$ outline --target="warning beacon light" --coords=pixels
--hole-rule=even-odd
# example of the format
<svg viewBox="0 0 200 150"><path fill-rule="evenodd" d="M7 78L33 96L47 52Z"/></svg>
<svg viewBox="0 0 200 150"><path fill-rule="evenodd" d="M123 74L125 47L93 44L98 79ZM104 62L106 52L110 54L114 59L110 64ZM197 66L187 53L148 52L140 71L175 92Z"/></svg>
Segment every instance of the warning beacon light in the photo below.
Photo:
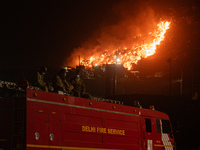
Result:
<svg viewBox="0 0 200 150"><path fill-rule="evenodd" d="M150 109L152 110L156 110L155 109L154 105L150 105Z"/></svg>

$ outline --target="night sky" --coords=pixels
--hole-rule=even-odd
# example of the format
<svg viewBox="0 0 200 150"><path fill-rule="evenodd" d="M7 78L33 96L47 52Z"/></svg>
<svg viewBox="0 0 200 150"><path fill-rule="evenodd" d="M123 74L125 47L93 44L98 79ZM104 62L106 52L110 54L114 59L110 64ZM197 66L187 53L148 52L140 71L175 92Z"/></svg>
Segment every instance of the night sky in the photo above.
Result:
<svg viewBox="0 0 200 150"><path fill-rule="evenodd" d="M194 0L190 1L185 0L175 1L170 0L166 1L150 0L146 1L116 0L68 0L64 1L34 1L22 2L18 1L14 2L1 2L1 52L1 58L0 69L33 69L41 67L39 66L56 67L60 67L64 64L74 49L82 46L92 37L98 37L102 28L112 25L118 24L123 17L130 16L135 19L140 19L145 16L139 15L148 8L152 9L154 19L164 19L172 21L170 28L166 34L166 38L157 49L156 54L144 60L143 61L143 72L147 74L164 70L168 70L168 66L167 59L172 58L174 73L180 74L180 68L185 68L186 72L190 71L191 68L198 71L200 51L199 37L200 33L200 15L199 17L200 0ZM147 25L150 26L147 22L141 22L141 26ZM137 20L136 26L140 26ZM141 6L145 4L145 8Z"/></svg>
<svg viewBox="0 0 200 150"><path fill-rule="evenodd" d="M74 48L78 47L95 32L95 30L113 20L108 18L111 13L109 13L109 9L111 9L113 4L118 2L120 0L111 0L107 1L95 0L69 0L65 1L36 1L22 2L18 1L14 2L4 2L1 5L1 14L3 18L1 22L2 39L1 48L1 59L0 68L33 68L42 66L55 67L62 65L64 60L71 53Z"/></svg>

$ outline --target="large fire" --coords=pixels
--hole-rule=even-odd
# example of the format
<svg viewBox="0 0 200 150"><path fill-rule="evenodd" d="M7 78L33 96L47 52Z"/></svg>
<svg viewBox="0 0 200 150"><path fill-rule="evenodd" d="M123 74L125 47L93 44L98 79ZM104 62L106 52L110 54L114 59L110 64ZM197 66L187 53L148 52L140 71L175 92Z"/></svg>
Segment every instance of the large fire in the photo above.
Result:
<svg viewBox="0 0 200 150"><path fill-rule="evenodd" d="M168 21L162 21L158 24L157 25L157 29L156 29L148 34L149 37L153 37L151 41L148 40L148 41L143 40L142 44L134 44L130 47L127 47L123 46L117 49L113 49L103 50L101 54L94 54L85 59L85 58L80 60L80 64L85 66L86 68L90 68L93 66L100 66L104 64L121 64L126 68L129 70L132 68L132 64L137 64L137 63L141 58L145 58L154 54L156 50L157 45L160 45L161 41L163 41L165 37L164 36L167 30L168 29L169 29L170 22Z"/></svg>

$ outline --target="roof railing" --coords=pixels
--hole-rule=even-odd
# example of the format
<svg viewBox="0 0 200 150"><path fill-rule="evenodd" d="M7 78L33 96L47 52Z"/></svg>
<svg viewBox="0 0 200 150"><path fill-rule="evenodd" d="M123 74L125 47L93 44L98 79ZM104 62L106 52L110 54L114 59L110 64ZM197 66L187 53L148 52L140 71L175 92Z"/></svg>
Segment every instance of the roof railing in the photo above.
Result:
<svg viewBox="0 0 200 150"><path fill-rule="evenodd" d="M0 80L0 88L4 89L13 90L21 91L25 91L25 90L18 86L16 83L12 82L4 81ZM123 102L116 100L107 99L103 98L96 97L92 97L91 99L97 101L106 102L115 104L119 104L123 105ZM35 90L42 91L41 88L33 86L28 86L29 89ZM57 94L69 95L67 94L66 94L62 92L61 92Z"/></svg>

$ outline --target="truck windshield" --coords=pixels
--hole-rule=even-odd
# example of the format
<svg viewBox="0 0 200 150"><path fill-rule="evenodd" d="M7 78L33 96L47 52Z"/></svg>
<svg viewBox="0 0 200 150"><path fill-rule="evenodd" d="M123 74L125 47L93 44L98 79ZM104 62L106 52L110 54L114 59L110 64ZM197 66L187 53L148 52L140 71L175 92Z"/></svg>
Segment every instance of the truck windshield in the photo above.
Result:
<svg viewBox="0 0 200 150"><path fill-rule="evenodd" d="M167 133L170 134L171 133L171 129L169 120L162 120L162 127L163 133Z"/></svg>

